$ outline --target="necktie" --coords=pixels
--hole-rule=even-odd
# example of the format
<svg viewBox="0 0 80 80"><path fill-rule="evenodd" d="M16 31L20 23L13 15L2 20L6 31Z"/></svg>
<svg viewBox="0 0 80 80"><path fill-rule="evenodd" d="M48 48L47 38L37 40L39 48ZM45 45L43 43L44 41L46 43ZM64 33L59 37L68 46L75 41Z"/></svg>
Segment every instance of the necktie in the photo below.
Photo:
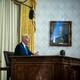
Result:
<svg viewBox="0 0 80 80"><path fill-rule="evenodd" d="M28 50L27 46L25 46L26 54L27 56L28 54Z"/></svg>

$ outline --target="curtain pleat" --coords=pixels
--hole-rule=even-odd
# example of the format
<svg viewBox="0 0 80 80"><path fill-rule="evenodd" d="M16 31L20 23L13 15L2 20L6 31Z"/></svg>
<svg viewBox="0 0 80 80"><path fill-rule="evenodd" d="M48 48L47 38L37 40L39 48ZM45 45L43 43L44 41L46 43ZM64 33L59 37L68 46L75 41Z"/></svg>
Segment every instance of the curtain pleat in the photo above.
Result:
<svg viewBox="0 0 80 80"><path fill-rule="evenodd" d="M19 29L20 31L19 24L19 6L15 4L13 4L15 3L10 0L0 0L0 56L1 66L5 66L5 61L3 51L6 51L4 50L9 51L13 51L14 52L15 47L18 42L19 38ZM2 72L1 75L1 79L0 80L6 80L6 72Z"/></svg>
<svg viewBox="0 0 80 80"><path fill-rule="evenodd" d="M34 24L35 22L35 16L32 20L30 19L29 18L29 14L30 8L24 5L20 5L20 40L21 42L21 38L23 34L28 34L30 37L30 42L28 46L31 51L34 52L34 37L35 29L36 29ZM24 3L29 6L33 6L34 13L36 10L36 0L30 0Z"/></svg>

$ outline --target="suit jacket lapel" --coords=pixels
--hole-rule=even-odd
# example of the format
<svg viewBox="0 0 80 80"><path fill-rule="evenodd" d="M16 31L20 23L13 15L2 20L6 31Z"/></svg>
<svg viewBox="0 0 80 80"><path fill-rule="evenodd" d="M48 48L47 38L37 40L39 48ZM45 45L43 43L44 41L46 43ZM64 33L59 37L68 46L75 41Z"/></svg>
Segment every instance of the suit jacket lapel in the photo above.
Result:
<svg viewBox="0 0 80 80"><path fill-rule="evenodd" d="M26 54L26 51L22 43L20 43L21 49L22 47L23 54Z"/></svg>

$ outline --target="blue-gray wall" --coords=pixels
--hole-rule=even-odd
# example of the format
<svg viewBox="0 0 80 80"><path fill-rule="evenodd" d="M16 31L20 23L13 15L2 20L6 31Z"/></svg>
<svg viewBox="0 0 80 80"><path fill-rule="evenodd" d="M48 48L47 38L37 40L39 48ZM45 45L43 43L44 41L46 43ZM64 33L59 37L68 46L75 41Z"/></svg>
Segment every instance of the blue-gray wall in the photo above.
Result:
<svg viewBox="0 0 80 80"><path fill-rule="evenodd" d="M37 18L36 21L36 25L35 40L35 52L38 51L40 51L38 52L42 55L59 55L59 52L62 48L63 49L67 52L66 53L67 56L78 57L80 58L80 0L36 0L37 2L36 17ZM72 46L70 47L62 47L56 46L58 47L54 46L49 46L49 39L50 29L49 24L50 26L50 21L72 21Z"/></svg>

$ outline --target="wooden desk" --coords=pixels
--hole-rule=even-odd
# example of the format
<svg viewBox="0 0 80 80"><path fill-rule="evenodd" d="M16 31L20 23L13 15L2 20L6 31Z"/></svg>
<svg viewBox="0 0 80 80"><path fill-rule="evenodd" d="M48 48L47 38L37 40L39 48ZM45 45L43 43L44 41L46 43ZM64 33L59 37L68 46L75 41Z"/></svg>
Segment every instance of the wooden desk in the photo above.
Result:
<svg viewBox="0 0 80 80"><path fill-rule="evenodd" d="M62 56L27 56L29 57L21 56L23 57L17 56L13 56L15 57L11 57L11 76L12 80L78 80L79 76L77 70L71 69L71 65L77 64L75 65L80 65L80 59L70 57ZM75 71L75 75L76 75L74 79L73 74L74 70Z"/></svg>

